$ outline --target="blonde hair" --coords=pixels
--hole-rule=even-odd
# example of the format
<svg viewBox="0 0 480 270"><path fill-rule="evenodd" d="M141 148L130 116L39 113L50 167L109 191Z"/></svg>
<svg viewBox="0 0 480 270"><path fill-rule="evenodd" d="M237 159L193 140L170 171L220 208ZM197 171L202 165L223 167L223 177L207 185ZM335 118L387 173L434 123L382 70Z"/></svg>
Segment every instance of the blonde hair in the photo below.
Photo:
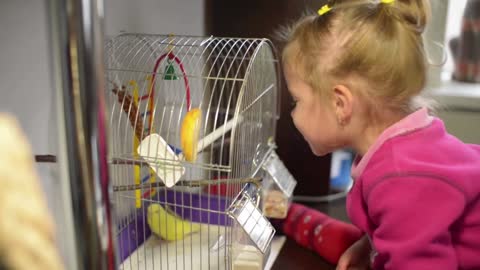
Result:
<svg viewBox="0 0 480 270"><path fill-rule="evenodd" d="M322 94L333 79L341 79L349 75L358 76L367 80L368 87L363 87L361 96L365 98L373 108L377 107L386 108L394 110L411 111L418 96L426 84L428 62L424 49L422 34L430 16L429 12L430 8L428 0L397 0L390 4L386 4L379 1L359 0L338 0L329 2L330 11L322 15L312 15L306 16L296 23L286 35L286 45L283 51L282 60L285 65L291 65L306 83L310 84L312 88Z"/></svg>

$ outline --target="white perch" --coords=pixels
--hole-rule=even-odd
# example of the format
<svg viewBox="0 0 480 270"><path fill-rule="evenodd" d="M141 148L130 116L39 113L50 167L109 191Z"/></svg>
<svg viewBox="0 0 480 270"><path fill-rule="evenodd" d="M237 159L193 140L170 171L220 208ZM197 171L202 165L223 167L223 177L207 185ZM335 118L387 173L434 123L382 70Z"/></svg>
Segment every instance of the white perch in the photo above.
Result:
<svg viewBox="0 0 480 270"><path fill-rule="evenodd" d="M167 187L173 187L185 173L185 168L182 166L180 161L184 160L183 154L181 153L177 156L162 137L159 134L153 133L144 138L137 149L139 156L143 158ZM215 141L230 131L237 124L243 120L243 116L238 116L237 121L234 119L229 120L223 125L219 127L209 134L198 141L197 153L201 152Z"/></svg>

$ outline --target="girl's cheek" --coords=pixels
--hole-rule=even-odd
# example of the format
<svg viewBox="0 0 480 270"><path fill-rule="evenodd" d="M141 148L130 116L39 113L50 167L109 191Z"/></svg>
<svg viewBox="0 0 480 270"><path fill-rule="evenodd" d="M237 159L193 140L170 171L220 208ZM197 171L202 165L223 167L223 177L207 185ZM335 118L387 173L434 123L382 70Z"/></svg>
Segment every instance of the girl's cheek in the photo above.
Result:
<svg viewBox="0 0 480 270"><path fill-rule="evenodd" d="M296 115L295 108L293 108L290 113L290 115L292 119L292 120L295 124L295 119Z"/></svg>
<svg viewBox="0 0 480 270"><path fill-rule="evenodd" d="M300 130L301 123L299 123L300 119L299 118L298 110L294 109L293 111L292 109L291 115L293 122L293 123L296 128Z"/></svg>

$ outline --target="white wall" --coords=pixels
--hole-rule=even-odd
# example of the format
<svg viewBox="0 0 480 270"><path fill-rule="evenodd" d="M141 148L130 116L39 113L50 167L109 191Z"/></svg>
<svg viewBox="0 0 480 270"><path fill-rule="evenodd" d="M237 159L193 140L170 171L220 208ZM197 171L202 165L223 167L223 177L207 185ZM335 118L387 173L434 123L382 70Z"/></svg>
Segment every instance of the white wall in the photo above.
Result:
<svg viewBox="0 0 480 270"><path fill-rule="evenodd" d="M8 0L1 2L0 7L0 83L0 111L11 111L17 116L33 145L34 151L38 153L47 152L47 122L51 97L47 49L46 20L45 10L42 1Z"/></svg>
<svg viewBox="0 0 480 270"><path fill-rule="evenodd" d="M49 136L53 133L49 131L52 102L52 96L48 52L48 41L46 21L46 8L43 1L13 0L3 0L0 4L0 105L0 112L8 111L16 116L32 145L34 153L41 154L53 152L55 148L53 140L50 144ZM50 190L52 183L48 176L47 166L38 166L43 179L42 183L45 189Z"/></svg>
<svg viewBox="0 0 480 270"><path fill-rule="evenodd" d="M107 35L113 35L117 34L121 31L132 32L138 32L154 34L166 34L173 33L179 35L193 35L200 36L205 34L204 19L204 0L139 0L135 1L129 0L105 0L105 8L106 18L105 23L106 27L105 31Z"/></svg>

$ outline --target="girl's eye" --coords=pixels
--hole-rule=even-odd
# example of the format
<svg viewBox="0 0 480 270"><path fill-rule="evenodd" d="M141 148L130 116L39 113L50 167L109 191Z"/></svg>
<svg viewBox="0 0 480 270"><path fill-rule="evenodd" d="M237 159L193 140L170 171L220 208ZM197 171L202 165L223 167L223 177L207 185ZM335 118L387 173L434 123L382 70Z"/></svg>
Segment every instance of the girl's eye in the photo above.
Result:
<svg viewBox="0 0 480 270"><path fill-rule="evenodd" d="M292 107L295 107L296 106L298 101L297 100L293 100L291 104Z"/></svg>

